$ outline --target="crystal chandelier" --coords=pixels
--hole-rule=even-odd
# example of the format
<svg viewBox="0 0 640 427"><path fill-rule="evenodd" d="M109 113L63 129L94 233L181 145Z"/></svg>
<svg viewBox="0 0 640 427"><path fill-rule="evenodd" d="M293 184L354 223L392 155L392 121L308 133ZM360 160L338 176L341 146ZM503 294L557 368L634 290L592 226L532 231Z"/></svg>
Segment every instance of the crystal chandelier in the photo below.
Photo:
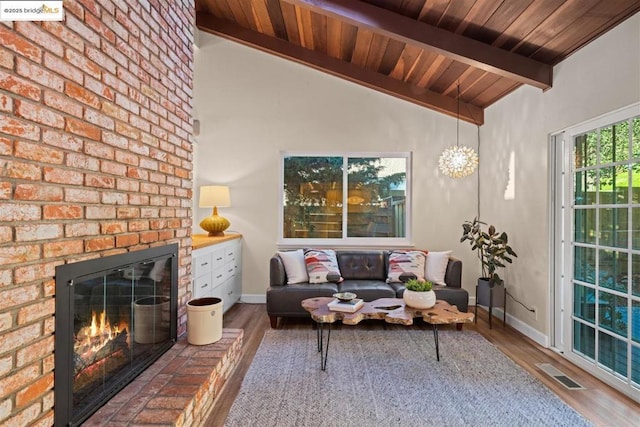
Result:
<svg viewBox="0 0 640 427"><path fill-rule="evenodd" d="M441 155L438 162L439 168L443 174L452 178L461 178L471 175L475 170L478 164L478 156L472 148L459 145L460 106L460 88L458 82L457 93L457 138L456 145L446 148Z"/></svg>

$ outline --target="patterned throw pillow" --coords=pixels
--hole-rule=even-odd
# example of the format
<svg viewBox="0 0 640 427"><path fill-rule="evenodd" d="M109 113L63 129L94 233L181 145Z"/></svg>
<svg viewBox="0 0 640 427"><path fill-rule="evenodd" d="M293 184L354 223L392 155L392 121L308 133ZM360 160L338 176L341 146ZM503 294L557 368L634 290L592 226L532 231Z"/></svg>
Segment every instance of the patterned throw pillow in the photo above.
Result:
<svg viewBox="0 0 640 427"><path fill-rule="evenodd" d="M389 263L387 283L392 283L405 282L411 279L417 279L421 281L425 280L425 265L426 257L424 252L420 251L394 251L389 254Z"/></svg>
<svg viewBox="0 0 640 427"><path fill-rule="evenodd" d="M343 279L340 272L335 251L328 249L305 249L304 254L307 272L309 276L309 283L320 283L333 282L338 283L342 281Z"/></svg>

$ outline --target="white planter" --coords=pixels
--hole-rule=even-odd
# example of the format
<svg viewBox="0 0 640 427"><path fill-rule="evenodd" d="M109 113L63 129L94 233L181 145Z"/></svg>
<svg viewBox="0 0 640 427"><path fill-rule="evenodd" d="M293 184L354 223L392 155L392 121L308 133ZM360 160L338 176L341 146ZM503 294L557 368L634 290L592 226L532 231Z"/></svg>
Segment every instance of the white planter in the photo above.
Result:
<svg viewBox="0 0 640 427"><path fill-rule="evenodd" d="M434 306L436 302L436 296L434 291L420 292L413 291L405 289L403 296L403 300L408 307L420 309L426 309L430 308Z"/></svg>
<svg viewBox="0 0 640 427"><path fill-rule="evenodd" d="M191 300L187 302L187 340L190 345L205 345L214 343L220 340L222 337L223 321L222 323L223 303L222 299L215 297L205 297Z"/></svg>

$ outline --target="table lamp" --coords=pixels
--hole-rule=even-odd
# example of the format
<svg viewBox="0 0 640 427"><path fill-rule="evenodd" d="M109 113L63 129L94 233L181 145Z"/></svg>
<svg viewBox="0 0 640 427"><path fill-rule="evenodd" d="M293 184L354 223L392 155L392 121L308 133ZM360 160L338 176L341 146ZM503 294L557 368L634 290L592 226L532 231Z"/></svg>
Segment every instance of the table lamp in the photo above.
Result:
<svg viewBox="0 0 640 427"><path fill-rule="evenodd" d="M201 228L208 232L208 236L224 236L224 231L230 226L230 222L225 218L218 215L217 207L230 207L230 195L228 186L202 186L200 188L199 207L213 207L212 215L205 218L199 224Z"/></svg>

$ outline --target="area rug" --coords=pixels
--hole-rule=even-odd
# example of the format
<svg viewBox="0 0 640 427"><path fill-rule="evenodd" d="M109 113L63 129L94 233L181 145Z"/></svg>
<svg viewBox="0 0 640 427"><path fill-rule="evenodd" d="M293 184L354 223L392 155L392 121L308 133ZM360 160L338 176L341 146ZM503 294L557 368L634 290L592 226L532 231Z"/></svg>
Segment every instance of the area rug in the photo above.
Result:
<svg viewBox="0 0 640 427"><path fill-rule="evenodd" d="M321 370L315 330L268 330L243 381L240 391L230 410L225 425L229 427L254 425L267 426L372 426L380 425L445 426L589 426L589 422L562 401L539 381L522 369L476 332L448 330L440 331L441 360L437 363L432 331L405 329L364 331L352 327L332 331L326 372Z"/></svg>

